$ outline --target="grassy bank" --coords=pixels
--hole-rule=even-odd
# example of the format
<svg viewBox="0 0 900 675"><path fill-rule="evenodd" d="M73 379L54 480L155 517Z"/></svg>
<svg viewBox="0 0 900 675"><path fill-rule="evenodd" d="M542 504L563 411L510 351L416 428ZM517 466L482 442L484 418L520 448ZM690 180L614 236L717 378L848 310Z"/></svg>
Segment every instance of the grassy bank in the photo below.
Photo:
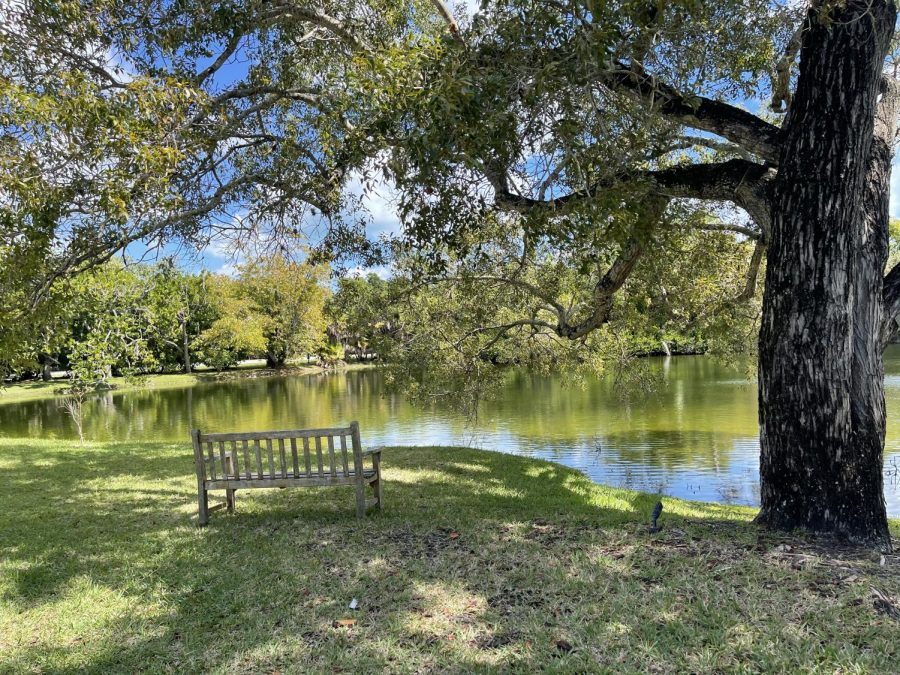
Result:
<svg viewBox="0 0 900 675"><path fill-rule="evenodd" d="M524 458L462 449L390 449L385 452L385 512L358 524L353 515L352 488L239 492L237 514L213 513L210 528L197 530L190 448L182 444L129 445L0 440L0 671L181 672L462 672L502 670L709 672L728 670L764 671L891 672L900 664L900 618L890 616L900 596L900 558L864 552L823 552L801 538L778 538L750 526L751 510L666 499L661 532L650 535L644 523L655 500L650 496L597 486L572 469ZM351 627L334 627L339 619L355 619ZM360 600L358 611L347 609L353 597Z"/></svg>
<svg viewBox="0 0 900 675"><path fill-rule="evenodd" d="M319 365L296 364L277 369L270 369L265 366L265 361L242 362L238 367L223 371L199 370L190 374L177 373L169 374L146 375L135 378L114 377L109 380L109 385L117 391L128 391L140 389L158 389L188 387L204 382L213 382L236 378L315 374L325 370ZM5 384L0 385L0 405L59 396L69 385L68 380L54 380L47 382L38 380ZM371 364L364 363L358 364L353 363L340 366L341 370L371 368Z"/></svg>

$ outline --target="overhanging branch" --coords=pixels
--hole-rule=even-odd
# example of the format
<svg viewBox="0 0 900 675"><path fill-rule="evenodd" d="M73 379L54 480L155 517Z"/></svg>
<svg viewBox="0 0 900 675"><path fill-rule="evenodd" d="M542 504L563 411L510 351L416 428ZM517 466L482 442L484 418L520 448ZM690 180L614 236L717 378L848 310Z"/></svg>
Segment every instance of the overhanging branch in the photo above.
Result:
<svg viewBox="0 0 900 675"><path fill-rule="evenodd" d="M485 173L495 190L495 199L498 205L520 212L541 209L553 211L560 211L596 198L601 191L626 184L646 185L651 193L662 197L725 201L732 202L750 212L765 231L764 223L759 223L758 213L768 211L765 204L771 169L763 165L741 159L734 159L723 162L683 165L666 169L632 172L610 177L588 188L550 199L536 199L517 194L511 190L506 172L486 169Z"/></svg>
<svg viewBox="0 0 900 675"><path fill-rule="evenodd" d="M630 94L650 107L652 111L693 128L717 134L772 164L778 164L781 141L781 129L747 111L717 100L683 93L652 75L645 72L639 67L619 62L615 70L605 71L598 78L599 82L608 88Z"/></svg>

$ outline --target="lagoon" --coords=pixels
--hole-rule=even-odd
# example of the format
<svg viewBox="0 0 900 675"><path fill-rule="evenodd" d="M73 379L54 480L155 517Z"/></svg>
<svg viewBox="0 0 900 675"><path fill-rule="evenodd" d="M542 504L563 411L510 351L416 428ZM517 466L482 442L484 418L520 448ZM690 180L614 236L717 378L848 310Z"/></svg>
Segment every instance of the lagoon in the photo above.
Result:
<svg viewBox="0 0 900 675"><path fill-rule="evenodd" d="M413 405L400 393L387 391L382 373L376 369L339 371L326 374L236 378L202 382L192 387L105 392L85 403L85 436L96 441L184 441L186 458L190 456L189 429L195 426L208 431L221 431L328 426L359 420L366 445L454 445L489 449L555 461L580 470L599 483L697 500L750 505L758 504L758 453L756 385L745 370L724 365L709 356L650 358L640 365L655 384L652 393L624 393L611 378L593 378L581 384L567 383L558 377L514 372L499 397L482 404L475 418L434 406ZM59 408L59 400L45 399L0 405L0 435L13 437L76 438L74 425ZM890 516L900 516L900 346L891 346L885 356L888 426L885 465L885 494Z"/></svg>

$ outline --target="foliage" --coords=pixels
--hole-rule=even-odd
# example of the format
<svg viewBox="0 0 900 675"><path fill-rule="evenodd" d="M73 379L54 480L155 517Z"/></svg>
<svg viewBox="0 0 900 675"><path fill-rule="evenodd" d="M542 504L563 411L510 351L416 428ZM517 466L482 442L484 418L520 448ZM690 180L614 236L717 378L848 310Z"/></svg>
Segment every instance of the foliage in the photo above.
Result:
<svg viewBox="0 0 900 675"><path fill-rule="evenodd" d="M52 295L56 312L40 321L18 327L15 339L19 352L15 361L7 361L7 368L23 376L37 369L43 359L69 370L79 386L97 387L115 376L187 370L187 363L199 362L216 369L231 367L243 359L275 354L283 362L301 353L314 352L325 337L324 305L327 293L324 283L327 268L293 263L278 258L247 263L238 279L207 273L191 274L180 270L168 258L155 265L111 262L71 279L57 282Z"/></svg>
<svg viewBox="0 0 900 675"><path fill-rule="evenodd" d="M371 138L354 106L360 95L347 71L361 75L379 69L388 45L407 45L436 26L429 3L376 0L327 1L317 8L253 0L192 4L135 0L115 3L104 0L56 3L10 0L3 4L0 28L0 240L12 243L0 256L21 271L15 292L34 302L44 300L55 278L89 269L135 241L207 243L212 235L257 238L290 246L301 241L301 229L327 230L326 243L337 242L365 253L369 250L341 188L351 166L349 150Z"/></svg>
<svg viewBox="0 0 900 675"><path fill-rule="evenodd" d="M335 341L352 350L358 355L363 356L372 353L384 355L389 349L391 341L395 336L399 316L394 303L396 299L393 294L394 290L399 288L399 280L386 280L371 272L368 276L343 276L337 280L336 291L327 303L326 312L332 322L331 331L334 335Z"/></svg>
<svg viewBox="0 0 900 675"><path fill-rule="evenodd" d="M265 352L268 365L277 367L285 364L288 359L304 354L315 353L323 341L325 333L324 307L327 293L323 284L330 274L328 266L294 262L282 254L268 258L253 260L240 268L240 290L253 304L257 313L265 317L264 333L266 342Z"/></svg>
<svg viewBox="0 0 900 675"><path fill-rule="evenodd" d="M731 190L711 187L720 177L700 179L694 169L743 162L752 169L768 150L736 138L695 111L714 102L744 124L746 114L721 101L760 100L771 94L773 67L801 12L760 0L713 3L552 3L524 1L486 3L458 37L424 38L409 50L393 49L375 73L354 71L369 117L384 129L390 148L368 164L396 186L404 228L395 245L397 271L412 289L402 303L391 356L401 367L393 372L402 386L427 395L478 397L501 378L486 363L565 368L573 372L620 366L641 352L714 349L722 354L752 353L757 329L766 222ZM728 203L736 201L751 212L751 218ZM774 135L778 126L756 119Z"/></svg>
<svg viewBox="0 0 900 675"><path fill-rule="evenodd" d="M394 276L388 282L375 277L341 279L329 309L346 344L371 346L389 365L393 384L412 396L441 398L445 404L460 404L470 409L477 400L495 393L506 375L495 366L514 365L538 371L555 370L576 381L587 375L609 370L643 388L649 383L634 376L634 355L671 352L712 352L728 358L753 354L760 298L755 287L748 290L746 278L755 247L727 233L675 225L655 235L652 248L659 253L641 259L616 297L607 323L577 340L566 340L555 331L559 308L574 315L590 303L594 285L574 268L571 256L550 246L535 247L531 254L536 262L524 264L515 233L495 232L494 244L483 244L466 257L448 257L443 272L423 277L421 270L428 263L409 253L398 258Z"/></svg>
<svg viewBox="0 0 900 675"><path fill-rule="evenodd" d="M704 95L725 99L761 98L770 89L772 65L798 14L764 0L700 3L486 2L474 19L461 17L462 32L454 39L430 2L326 2L317 10L251 1L207 6L94 0L69 6L12 3L10 28L0 31L0 64L4 79L2 187L11 195L0 210L12 246L0 256L26 273L3 283L0 298L14 312L59 286L47 280L84 269L134 239L185 239L200 246L214 236L278 242L295 249L306 232L324 227L320 251L375 257L373 243L361 239L356 207L341 188L352 175L366 187L379 171L397 185L405 232L395 247L402 276L410 285L440 283L458 305L454 311L424 300L434 317L407 306L406 333L424 336L404 358L420 358L419 375L440 362L464 378L483 368L472 357L503 363L599 362L613 354L715 345L742 350L753 310L726 303L716 289L735 290L735 273L748 267L744 244L716 239L721 258L704 260L698 240L688 242L684 265L703 259L701 288L688 291L678 270L655 268L673 279L628 281L629 300L615 300L617 320L592 321L596 285L634 239L646 250L638 270L666 258L654 252L682 245L670 228L688 229L717 218L721 210L683 201L646 215L649 186L637 175L644 170L742 156L736 145L687 135L682 124L610 80L635 64L698 104ZM293 353L317 348L315 330L294 330L321 320L300 317L290 303L273 303L265 283L255 284L255 299L241 298L224 282L212 282L214 302L201 309L195 292L175 278L157 284L163 290L154 334L143 337L164 370L179 362L178 312L190 303L201 316L190 329L197 357L221 366L260 349L262 333L270 363L280 364ZM347 281L331 310L341 346L355 353L400 353L399 316L379 287ZM618 322L593 339L581 334L566 347L567 329L541 309L544 296L566 304L570 324ZM588 190L590 197L562 207L521 209L503 199L508 186L518 195L541 201ZM41 331L15 319L3 340L9 362L22 360L17 344ZM510 274L538 291L469 279L455 291L447 291L452 278ZM532 337L528 328L485 330L525 319L547 323ZM679 295L671 313L662 295ZM35 57L24 64L16 57L26 49ZM725 321L705 316L720 307Z"/></svg>
<svg viewBox="0 0 900 675"><path fill-rule="evenodd" d="M68 344L70 366L79 381L89 384L100 383L115 374L132 374L157 369L159 362L150 347L150 337L153 329L148 304L148 290L142 280L119 264L113 263L94 270L74 280L73 289L79 303L73 308L71 333Z"/></svg>
<svg viewBox="0 0 900 675"><path fill-rule="evenodd" d="M215 369L222 369L236 365L238 361L265 353L267 345L265 331L267 323L265 317L260 314L253 303L242 290L238 281L222 275L211 275L207 280L206 288L209 300L215 309L216 317L212 324L199 335L193 343L199 360Z"/></svg>

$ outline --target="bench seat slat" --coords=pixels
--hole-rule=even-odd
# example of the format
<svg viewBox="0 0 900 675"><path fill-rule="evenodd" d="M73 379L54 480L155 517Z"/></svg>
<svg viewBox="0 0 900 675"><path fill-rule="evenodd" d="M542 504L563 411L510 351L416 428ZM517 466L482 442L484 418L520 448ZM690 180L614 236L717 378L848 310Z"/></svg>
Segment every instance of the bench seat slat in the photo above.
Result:
<svg viewBox="0 0 900 675"><path fill-rule="evenodd" d="M355 473L347 477L326 475L322 476L304 476L283 478L279 477L258 479L236 479L214 480L207 481L206 486L207 490L226 489L241 489L308 486L353 485L355 481ZM376 479L374 471L365 471L364 478L367 482Z"/></svg>

